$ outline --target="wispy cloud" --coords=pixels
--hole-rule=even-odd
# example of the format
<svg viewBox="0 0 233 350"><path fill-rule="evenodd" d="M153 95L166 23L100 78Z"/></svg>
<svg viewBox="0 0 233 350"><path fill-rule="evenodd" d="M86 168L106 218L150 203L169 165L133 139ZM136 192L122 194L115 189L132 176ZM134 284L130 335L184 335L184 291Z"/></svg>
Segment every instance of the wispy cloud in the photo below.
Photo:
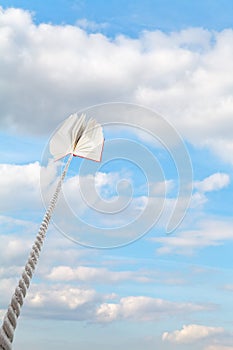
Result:
<svg viewBox="0 0 233 350"><path fill-rule="evenodd" d="M223 287L224 289L224 290L228 291L233 292L233 284L227 284Z"/></svg>
<svg viewBox="0 0 233 350"><path fill-rule="evenodd" d="M77 26L85 30L95 32L100 31L108 27L110 25L106 22L98 23L94 21L91 21L85 18L84 18L77 20L76 23Z"/></svg>
<svg viewBox="0 0 233 350"><path fill-rule="evenodd" d="M150 276L150 271L115 271L109 270L105 268L99 268L83 266L80 266L76 268L72 268L68 266L59 266L52 269L52 270L47 276L48 279L54 281L76 281L100 283L116 283L125 281L129 282L132 281L136 282L145 283L152 282L153 280Z"/></svg>
<svg viewBox="0 0 233 350"><path fill-rule="evenodd" d="M216 221L202 221L197 229L192 230L182 231L178 233L171 236L166 237L152 238L151 241L158 243L162 246L157 249L157 253L162 254L180 254L189 255L195 253L196 251L205 247L222 245L225 241L229 241L233 240L232 224L231 222L227 223L224 221Z"/></svg>

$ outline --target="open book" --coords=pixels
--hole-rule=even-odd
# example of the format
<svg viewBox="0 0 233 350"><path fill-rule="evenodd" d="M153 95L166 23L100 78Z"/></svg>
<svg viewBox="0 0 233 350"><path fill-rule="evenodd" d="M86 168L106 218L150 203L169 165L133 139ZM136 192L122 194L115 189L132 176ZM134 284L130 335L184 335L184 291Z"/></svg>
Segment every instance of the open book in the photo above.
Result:
<svg viewBox="0 0 233 350"><path fill-rule="evenodd" d="M97 123L94 119L91 119L86 122L84 113L80 117L75 113L65 120L61 126L56 132L53 136L50 142L50 152L56 160L64 157L68 154L72 154L80 157L85 158L96 161L101 161L102 152L104 141L103 133L101 125Z"/></svg>

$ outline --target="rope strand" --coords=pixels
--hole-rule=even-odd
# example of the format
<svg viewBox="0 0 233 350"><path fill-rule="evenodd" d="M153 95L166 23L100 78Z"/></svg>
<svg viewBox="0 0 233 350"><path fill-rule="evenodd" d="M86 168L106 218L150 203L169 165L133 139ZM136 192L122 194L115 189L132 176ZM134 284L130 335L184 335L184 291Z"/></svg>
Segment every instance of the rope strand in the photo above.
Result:
<svg viewBox="0 0 233 350"><path fill-rule="evenodd" d="M47 229L53 212L57 202L58 196L62 187L62 183L65 177L72 159L73 155L72 153L68 160L60 178L55 192L50 202L50 204L45 214L34 243L31 250L28 260L25 266L24 270L13 295L9 306L4 318L2 326L0 330L0 350L12 350L12 344L17 323L17 318L19 317L22 305L28 289L30 285L30 282L38 260L46 234Z"/></svg>

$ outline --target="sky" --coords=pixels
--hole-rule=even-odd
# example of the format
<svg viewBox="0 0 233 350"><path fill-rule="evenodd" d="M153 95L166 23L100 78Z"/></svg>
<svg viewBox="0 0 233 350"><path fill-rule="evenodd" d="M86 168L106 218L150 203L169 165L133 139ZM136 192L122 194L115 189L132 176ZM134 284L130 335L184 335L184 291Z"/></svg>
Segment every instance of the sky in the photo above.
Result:
<svg viewBox="0 0 233 350"><path fill-rule="evenodd" d="M97 1L74 0L22 1L0 1L0 190L0 318L2 319L28 256L55 185L66 159L54 163L49 150L49 142L56 129L71 114L85 112L87 118L94 117L103 127L105 142L101 164L74 157L69 169L46 239L15 333L14 349L94 349L177 350L233 350L232 312L233 306L233 265L232 260L233 238L232 179L233 81L233 32L232 23L233 3L229 0L218 1L214 0Z"/></svg>

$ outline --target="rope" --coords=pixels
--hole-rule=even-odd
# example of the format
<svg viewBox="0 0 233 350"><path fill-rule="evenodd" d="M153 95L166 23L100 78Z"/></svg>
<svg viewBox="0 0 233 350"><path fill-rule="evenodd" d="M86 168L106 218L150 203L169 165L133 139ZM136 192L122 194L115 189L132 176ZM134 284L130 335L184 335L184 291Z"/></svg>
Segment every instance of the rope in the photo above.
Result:
<svg viewBox="0 0 233 350"><path fill-rule="evenodd" d="M62 186L62 183L65 177L71 161L74 154L71 154L68 160L60 178L55 192L51 200L48 208L41 224L35 241L32 247L29 257L17 286L13 295L9 306L4 318L2 326L0 330L0 350L11 350L18 317L19 317L22 305L31 281L32 276L39 258L42 247L46 234L47 229L58 198L58 196Z"/></svg>

